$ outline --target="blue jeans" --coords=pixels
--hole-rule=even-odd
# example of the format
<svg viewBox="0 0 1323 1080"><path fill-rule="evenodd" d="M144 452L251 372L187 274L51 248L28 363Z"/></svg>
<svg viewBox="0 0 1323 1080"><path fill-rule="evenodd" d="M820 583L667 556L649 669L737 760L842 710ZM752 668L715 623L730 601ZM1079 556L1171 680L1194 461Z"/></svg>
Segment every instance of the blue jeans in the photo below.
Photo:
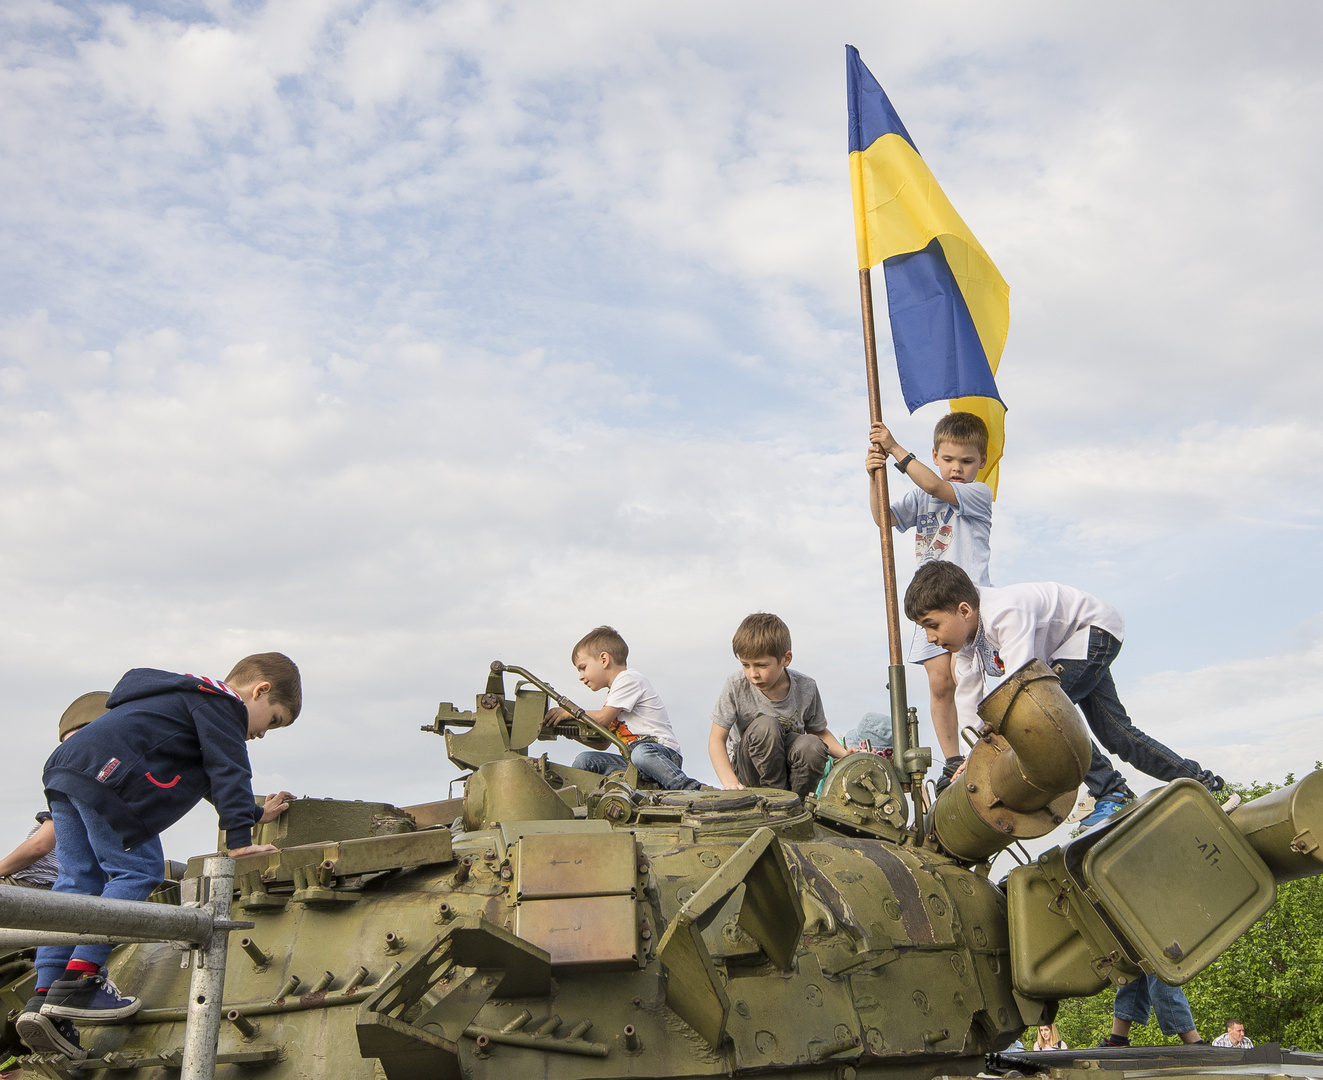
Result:
<svg viewBox="0 0 1323 1080"><path fill-rule="evenodd" d="M698 782L686 776L681 769L682 755L656 742L635 742L631 748L631 760L641 775L656 782L663 788L670 790L695 789L700 786ZM601 751L586 751L579 754L572 763L574 768L605 774L627 768L627 763L622 755Z"/></svg>
<svg viewBox="0 0 1323 1080"><path fill-rule="evenodd" d="M1138 977L1117 990L1113 1014L1118 1018L1138 1024L1147 1024L1151 1008L1156 1013L1160 1029L1168 1037L1181 1035L1195 1028L1195 1024L1187 997L1181 988L1167 985L1152 975Z"/></svg>
<svg viewBox="0 0 1323 1080"><path fill-rule="evenodd" d="M1110 667L1120 650L1122 643L1109 633L1096 626L1091 628L1087 656L1083 659L1057 659L1052 665L1068 698L1080 707L1092 732L1107 750L1149 776L1166 781L1189 777L1207 784L1214 776L1192 760L1183 758L1133 725L1117 695ZM1085 780L1087 791L1096 799L1134 797L1125 780L1095 744L1090 767Z"/></svg>
<svg viewBox="0 0 1323 1080"><path fill-rule="evenodd" d="M56 835L56 854L61 868L52 891L127 900L145 900L163 880L164 862L162 845L158 835L126 851L121 839L104 819L87 803L57 794L49 802ZM36 959L37 988L47 988L62 975L68 962L75 959L104 966L114 946L107 944L38 947Z"/></svg>

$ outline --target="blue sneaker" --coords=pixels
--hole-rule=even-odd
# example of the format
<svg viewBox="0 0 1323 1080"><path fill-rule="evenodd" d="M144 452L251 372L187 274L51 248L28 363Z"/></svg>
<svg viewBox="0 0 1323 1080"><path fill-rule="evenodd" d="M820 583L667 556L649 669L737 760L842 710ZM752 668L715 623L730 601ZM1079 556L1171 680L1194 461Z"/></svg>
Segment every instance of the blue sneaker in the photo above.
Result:
<svg viewBox="0 0 1323 1080"><path fill-rule="evenodd" d="M41 1015L69 1020L80 1020L86 1023L104 1023L125 1019L137 1012L141 1005L141 1000L122 995L107 976L104 966L98 974L76 979L61 979L53 983L46 996L46 1002L41 1008Z"/></svg>
<svg viewBox="0 0 1323 1080"><path fill-rule="evenodd" d="M1119 799L1110 797L1097 800L1091 813L1080 822L1079 827L1080 834L1086 832L1095 826L1102 823L1128 804L1130 800L1123 798Z"/></svg>
<svg viewBox="0 0 1323 1080"><path fill-rule="evenodd" d="M53 1019L40 1014L46 998L42 995L35 995L14 1022L21 1041L35 1054L61 1054L73 1060L84 1060L88 1054L81 1046L78 1034L72 1023L66 1019Z"/></svg>

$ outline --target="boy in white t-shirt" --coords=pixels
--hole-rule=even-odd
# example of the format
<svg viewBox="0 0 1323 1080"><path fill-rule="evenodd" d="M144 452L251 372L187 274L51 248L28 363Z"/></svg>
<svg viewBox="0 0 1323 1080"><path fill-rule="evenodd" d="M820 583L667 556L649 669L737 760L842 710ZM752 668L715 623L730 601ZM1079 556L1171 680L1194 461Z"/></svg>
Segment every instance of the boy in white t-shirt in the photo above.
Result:
<svg viewBox="0 0 1323 1080"><path fill-rule="evenodd" d="M572 649L572 661L584 685L594 692L606 688L608 693L600 710L585 710L587 716L629 744L632 763L643 776L670 790L695 789L702 786L682 772L682 755L666 709L650 682L635 670L627 667L628 647L619 633L611 626L600 626L581 639ZM577 755L572 767L605 774L627 768L623 755L601 751L611 744L600 736L581 736L578 740L595 749ZM572 717L565 709L553 708L547 712L543 725L550 727Z"/></svg>
<svg viewBox="0 0 1323 1080"><path fill-rule="evenodd" d="M905 594L905 615L924 629L928 641L953 654L959 722L978 727L977 707L983 696L985 674L998 679L1036 658L1054 668L1069 699L1079 706L1093 734L1104 747L1146 774L1166 782L1185 777L1197 780L1214 793L1225 787L1222 778L1183 758L1133 725L1118 697L1110 667L1121 646L1125 620L1117 610L1081 590L1051 582L1018 584L1002 588L977 588L966 573L955 564L936 562L919 568ZM1086 829L1100 822L1134 798L1124 779L1094 744L1091 765L1084 783L1096 802L1093 813L1080 824Z"/></svg>
<svg viewBox="0 0 1323 1080"><path fill-rule="evenodd" d="M888 454L896 459L895 467L917 485L890 506L894 526L901 532L914 528L918 566L942 559L962 567L978 587L990 587L989 567L993 495L990 488L976 478L986 464L989 434L983 419L969 412L952 412L939 420L934 429L932 458L936 473L897 443L883 423L872 425L866 466L871 476L886 465ZM937 790L944 788L964 761L960 749L951 655L928 641L922 628L916 627L907 660L924 666L930 688L930 713L938 744L947 760ZM875 519L880 525L878 499L870 499Z"/></svg>

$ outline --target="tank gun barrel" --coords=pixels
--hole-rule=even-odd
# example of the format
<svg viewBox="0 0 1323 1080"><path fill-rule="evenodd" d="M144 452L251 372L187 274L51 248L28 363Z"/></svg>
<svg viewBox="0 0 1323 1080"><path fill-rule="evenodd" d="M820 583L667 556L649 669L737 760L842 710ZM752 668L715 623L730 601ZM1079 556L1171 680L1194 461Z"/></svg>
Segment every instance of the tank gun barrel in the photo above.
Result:
<svg viewBox="0 0 1323 1080"><path fill-rule="evenodd" d="M1323 849L1319 846L1323 833L1323 771L1314 771L1296 783L1242 804L1230 813L1230 819L1267 865L1277 884L1323 873Z"/></svg>

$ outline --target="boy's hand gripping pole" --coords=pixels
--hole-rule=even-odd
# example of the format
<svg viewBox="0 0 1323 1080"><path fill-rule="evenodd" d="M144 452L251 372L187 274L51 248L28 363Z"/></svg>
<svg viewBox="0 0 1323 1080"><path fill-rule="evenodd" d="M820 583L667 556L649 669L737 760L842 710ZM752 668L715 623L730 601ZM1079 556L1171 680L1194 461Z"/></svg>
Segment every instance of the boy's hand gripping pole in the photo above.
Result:
<svg viewBox="0 0 1323 1080"><path fill-rule="evenodd" d="M905 671L900 638L900 618L894 559L893 526L889 505L888 481L885 467L870 472L870 493L880 530L889 651L888 685L890 696L894 761L909 784L914 803L917 842L921 844L924 833L923 780L932 763L931 749L918 747L917 718L907 706ZM870 268L862 268L859 272L870 423L880 423L882 419Z"/></svg>

